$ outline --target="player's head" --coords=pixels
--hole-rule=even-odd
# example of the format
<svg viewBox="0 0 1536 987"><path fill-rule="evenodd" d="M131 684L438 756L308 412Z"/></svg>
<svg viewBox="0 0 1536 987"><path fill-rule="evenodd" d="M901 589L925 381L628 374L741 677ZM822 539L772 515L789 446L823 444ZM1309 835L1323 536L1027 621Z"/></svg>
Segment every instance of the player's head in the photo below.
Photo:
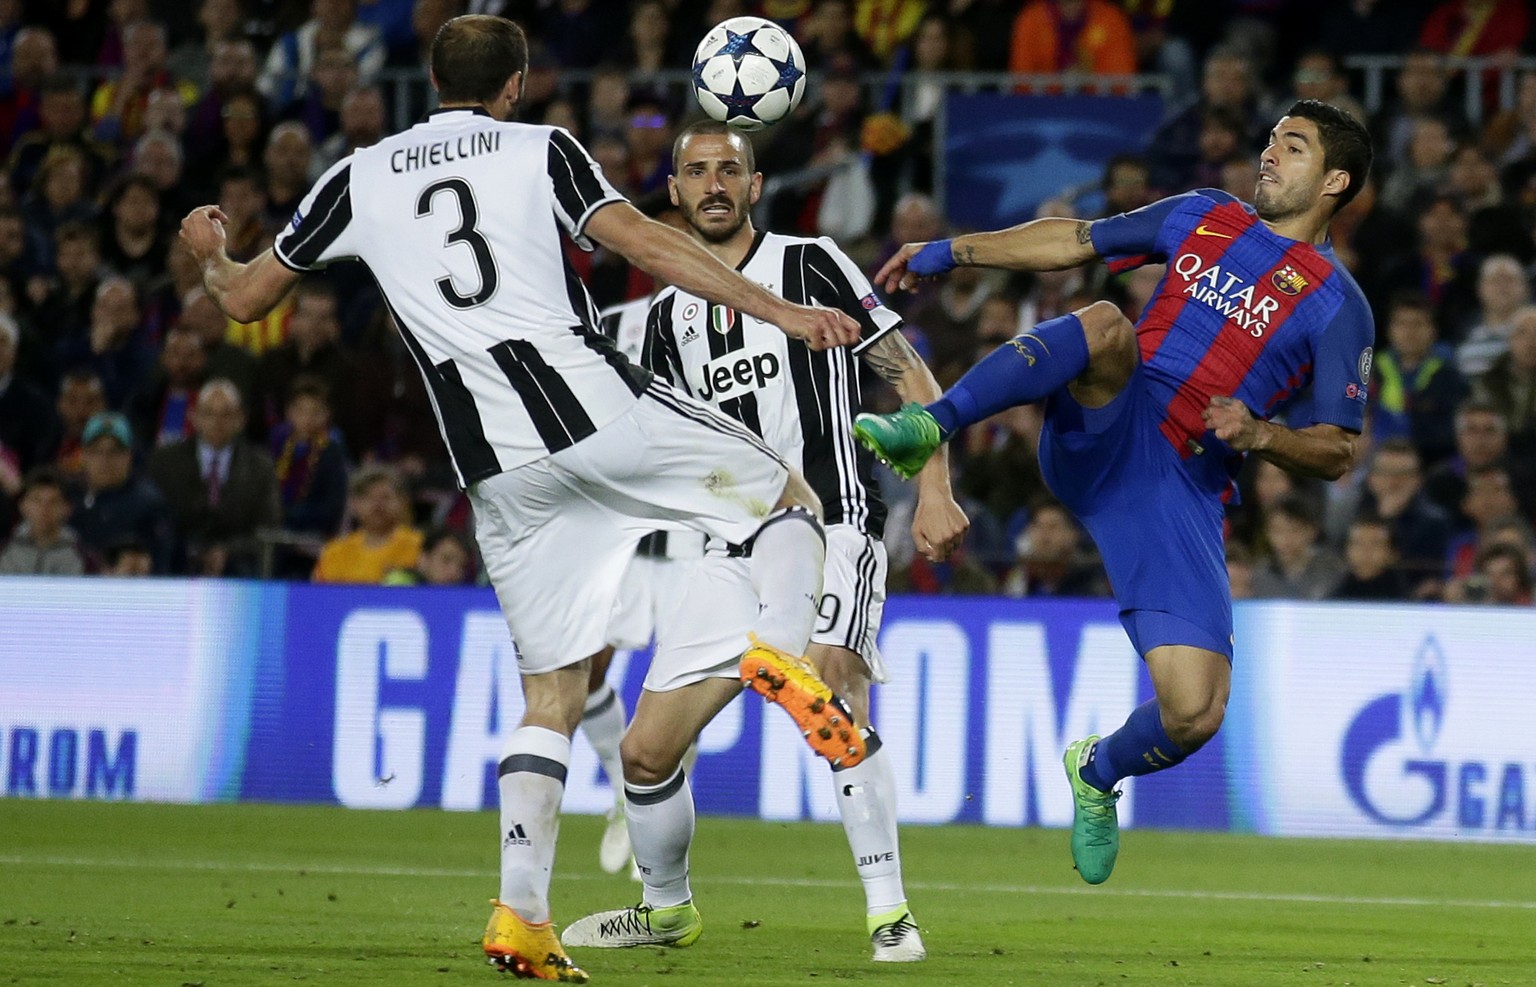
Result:
<svg viewBox="0 0 1536 987"><path fill-rule="evenodd" d="M1324 204L1323 219L1330 217L1350 202L1364 186L1371 165L1372 149L1368 132L1351 114L1335 106L1312 100L1296 101L1276 125L1260 158L1260 175L1253 202L1260 217L1270 222L1300 216Z"/></svg>
<svg viewBox="0 0 1536 987"><path fill-rule="evenodd" d="M528 45L523 30L512 21L492 15L465 15L449 19L438 31L432 44L430 66L432 82L443 104L482 104L498 119L511 119L515 113L528 67Z"/></svg>
<svg viewBox="0 0 1536 987"><path fill-rule="evenodd" d="M742 134L720 122L704 121L687 126L673 144L673 174L668 180L671 202L678 206L685 221L704 241L722 244L737 235L749 221L751 206L757 202L762 190L762 175L756 172L753 147Z"/></svg>

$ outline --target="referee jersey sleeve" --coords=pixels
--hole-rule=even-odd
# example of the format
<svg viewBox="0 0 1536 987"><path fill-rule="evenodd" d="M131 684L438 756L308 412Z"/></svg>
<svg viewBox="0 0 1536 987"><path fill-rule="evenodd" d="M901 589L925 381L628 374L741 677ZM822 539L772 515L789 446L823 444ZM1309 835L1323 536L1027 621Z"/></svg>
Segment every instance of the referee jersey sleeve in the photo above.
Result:
<svg viewBox="0 0 1536 987"><path fill-rule="evenodd" d="M351 182L352 155L348 155L327 170L305 196L288 225L274 240L273 255L288 268L301 273L316 270L334 260L357 256L351 235L354 226Z"/></svg>
<svg viewBox="0 0 1536 987"><path fill-rule="evenodd" d="M601 206L614 202L627 201L624 196L613 188L598 165L581 145L563 128L552 128L548 150L548 174L553 187L556 218L573 240L585 251L593 250L593 245L583 232L588 219Z"/></svg>
<svg viewBox="0 0 1536 987"><path fill-rule="evenodd" d="M903 324L900 316L885 305L865 275L851 259L828 238L823 237L808 245L804 253L805 281L809 297L820 304L841 310L857 321L860 327L860 340L851 348L857 356L888 332L897 329Z"/></svg>

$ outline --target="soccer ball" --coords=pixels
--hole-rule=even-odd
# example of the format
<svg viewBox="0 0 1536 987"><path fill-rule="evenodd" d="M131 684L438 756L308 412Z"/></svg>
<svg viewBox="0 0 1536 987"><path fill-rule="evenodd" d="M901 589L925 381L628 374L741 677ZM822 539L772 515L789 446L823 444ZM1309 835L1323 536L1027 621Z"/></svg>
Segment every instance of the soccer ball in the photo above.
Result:
<svg viewBox="0 0 1536 987"><path fill-rule="evenodd" d="M787 31L770 21L753 15L727 19L710 30L698 46L693 60L692 77L698 103L710 117L744 131L757 130L783 119L798 105L806 86L804 57L796 41Z"/></svg>

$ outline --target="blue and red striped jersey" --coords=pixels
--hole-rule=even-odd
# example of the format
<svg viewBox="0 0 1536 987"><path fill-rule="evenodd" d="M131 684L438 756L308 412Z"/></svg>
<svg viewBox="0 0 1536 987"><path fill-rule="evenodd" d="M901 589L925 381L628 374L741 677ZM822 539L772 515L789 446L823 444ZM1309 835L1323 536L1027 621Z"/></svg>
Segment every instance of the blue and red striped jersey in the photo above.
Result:
<svg viewBox="0 0 1536 987"><path fill-rule="evenodd" d="M1293 427L1326 422L1359 433L1363 425L1375 329L1370 309L1357 284L1337 261L1329 244L1318 246L1274 234L1247 204L1220 190L1203 189L1158 201L1139 210L1099 220L1090 228L1095 249L1116 273L1148 263L1164 263L1168 268L1136 326L1144 373L1163 401L1162 435L1214 486L1226 491L1242 457L1206 430L1201 414L1215 395L1240 399L1257 417L1270 418L1294 395L1312 386L1310 409Z"/></svg>

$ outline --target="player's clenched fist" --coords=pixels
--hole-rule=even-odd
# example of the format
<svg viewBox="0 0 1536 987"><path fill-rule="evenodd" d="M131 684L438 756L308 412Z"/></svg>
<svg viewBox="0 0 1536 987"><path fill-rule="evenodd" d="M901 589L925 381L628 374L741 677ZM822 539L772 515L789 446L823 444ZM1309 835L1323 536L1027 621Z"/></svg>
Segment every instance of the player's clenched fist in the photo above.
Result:
<svg viewBox="0 0 1536 987"><path fill-rule="evenodd" d="M228 217L216 206L201 206L191 211L183 220L180 227L180 236L200 263L217 253L225 244L225 226Z"/></svg>
<svg viewBox="0 0 1536 987"><path fill-rule="evenodd" d="M1243 403L1231 397L1218 395L1212 397L1203 414L1204 423L1216 436L1237 451L1249 451L1258 447L1262 437L1262 424Z"/></svg>
<svg viewBox="0 0 1536 987"><path fill-rule="evenodd" d="M814 350L822 350L852 344L860 339L859 323L839 310L790 304L788 315L777 323L782 331L792 337L803 339Z"/></svg>

